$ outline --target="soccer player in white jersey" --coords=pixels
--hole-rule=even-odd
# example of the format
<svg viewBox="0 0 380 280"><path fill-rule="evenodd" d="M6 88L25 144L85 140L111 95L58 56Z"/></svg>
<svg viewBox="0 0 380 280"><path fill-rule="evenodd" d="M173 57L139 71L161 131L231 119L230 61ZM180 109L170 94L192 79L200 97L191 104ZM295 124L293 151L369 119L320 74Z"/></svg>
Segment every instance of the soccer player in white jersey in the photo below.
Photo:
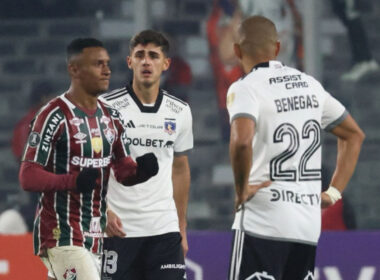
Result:
<svg viewBox="0 0 380 280"><path fill-rule="evenodd" d="M310 76L275 60L280 47L274 23L264 17L252 16L243 21L239 28L237 41L234 45L235 54L239 59L246 75L231 85L227 94L227 105L231 123L230 158L234 174L236 193L236 213L233 228L235 233L233 242L229 276L230 280L245 279L308 280L313 278L316 247L320 233L320 208L332 205L339 199L353 172L358 159L364 134L342 104L325 91L319 82ZM336 168L327 191L321 194L321 132L323 128L336 136L338 144Z"/></svg>
<svg viewBox="0 0 380 280"><path fill-rule="evenodd" d="M170 95L160 88L161 73L169 68L170 60L167 56L169 45L168 41L161 33L151 30L145 30L134 36L130 43L130 53L127 59L128 67L133 70L133 79L131 84L102 96L104 101L120 111L127 126L128 142L132 158L148 152L154 152L158 159L160 169L155 178L144 183L128 188L124 188L116 181L111 176L107 198L109 203L107 233L109 237L105 241L102 274L105 279L119 280L126 279L163 279L168 280L185 279L185 271L184 256L188 249L186 234L186 216L190 178L190 174L187 153L193 146L192 119L190 108L188 104Z"/></svg>

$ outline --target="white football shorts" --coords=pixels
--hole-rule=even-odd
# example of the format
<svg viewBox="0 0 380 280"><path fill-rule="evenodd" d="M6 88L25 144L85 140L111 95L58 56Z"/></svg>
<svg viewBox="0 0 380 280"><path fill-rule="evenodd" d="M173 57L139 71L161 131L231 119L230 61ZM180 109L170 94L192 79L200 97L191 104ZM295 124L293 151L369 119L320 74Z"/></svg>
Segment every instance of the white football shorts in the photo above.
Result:
<svg viewBox="0 0 380 280"><path fill-rule="evenodd" d="M61 246L48 249L47 252L48 257L41 257L41 259L47 268L49 277L59 280L68 280L73 279L82 280L86 280L90 279L95 280L100 280L101 255L92 253L83 247L73 246Z"/></svg>

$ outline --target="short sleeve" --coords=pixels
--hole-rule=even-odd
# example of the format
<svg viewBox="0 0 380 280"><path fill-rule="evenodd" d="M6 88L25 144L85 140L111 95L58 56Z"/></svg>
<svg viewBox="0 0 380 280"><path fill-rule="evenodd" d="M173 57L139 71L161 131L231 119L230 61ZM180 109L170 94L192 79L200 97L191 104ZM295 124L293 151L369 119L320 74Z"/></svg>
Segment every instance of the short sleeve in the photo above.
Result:
<svg viewBox="0 0 380 280"><path fill-rule="evenodd" d="M254 90L246 85L240 81L238 81L231 85L228 91L227 96L227 108L229 113L230 123L235 119L241 117L245 117L250 118L256 122L259 116L259 104L256 99Z"/></svg>
<svg viewBox="0 0 380 280"><path fill-rule="evenodd" d="M348 113L344 106L336 99L332 96L329 93L325 92L326 96L323 106L322 118L321 125L324 130L329 131L331 130L338 125L347 117Z"/></svg>
<svg viewBox="0 0 380 280"><path fill-rule="evenodd" d="M62 125L65 121L65 118L61 110L57 107L53 109L47 106L37 114L31 125L31 130L29 134L27 142L24 150L24 154L22 160L25 161L33 162L46 166L53 151L52 151L55 147L55 143L59 136L61 123Z"/></svg>
<svg viewBox="0 0 380 280"><path fill-rule="evenodd" d="M176 154L180 154L185 152L193 148L193 139L192 120L192 116L191 111L189 106L186 106L181 121L180 127L179 134L176 139L174 145L174 153Z"/></svg>

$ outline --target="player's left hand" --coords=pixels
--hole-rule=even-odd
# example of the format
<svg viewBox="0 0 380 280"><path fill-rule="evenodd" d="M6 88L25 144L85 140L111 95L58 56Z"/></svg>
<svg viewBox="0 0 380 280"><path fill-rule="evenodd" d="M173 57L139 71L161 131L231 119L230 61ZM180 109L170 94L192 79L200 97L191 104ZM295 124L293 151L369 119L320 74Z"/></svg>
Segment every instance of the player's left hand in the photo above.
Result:
<svg viewBox="0 0 380 280"><path fill-rule="evenodd" d="M261 188L265 188L269 186L272 182L273 181L266 181L259 184L253 185L248 185L246 189L245 187L244 193L240 196L237 196L236 198L235 207L236 211L239 211L240 210L240 206L251 199Z"/></svg>
<svg viewBox="0 0 380 280"><path fill-rule="evenodd" d="M321 195L321 208L326 208L332 206L334 204L329 195L324 192L322 192Z"/></svg>
<svg viewBox="0 0 380 280"><path fill-rule="evenodd" d="M121 219L118 217L116 213L109 209L107 211L107 220L106 233L108 237L112 237L115 236L120 237L124 237L127 235L126 234L123 230Z"/></svg>

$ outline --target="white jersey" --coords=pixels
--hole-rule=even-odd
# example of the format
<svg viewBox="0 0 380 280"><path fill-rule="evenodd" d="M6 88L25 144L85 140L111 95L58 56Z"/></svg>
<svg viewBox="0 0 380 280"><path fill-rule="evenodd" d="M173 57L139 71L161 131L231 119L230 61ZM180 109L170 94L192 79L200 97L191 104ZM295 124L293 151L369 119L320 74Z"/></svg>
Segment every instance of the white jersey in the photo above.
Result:
<svg viewBox="0 0 380 280"><path fill-rule="evenodd" d="M227 96L227 105L231 122L235 119L241 117L247 117L255 120L255 133L252 146L253 150L253 159L249 177L249 184L256 184L269 180L273 181L270 186L262 189L236 213L233 227L259 237L313 244L317 243L320 233L321 168L321 129L330 130L344 120L348 114L343 105L324 90L320 83L310 76L295 69L288 67L277 61L271 61L258 65L247 75L230 86Z"/></svg>
<svg viewBox="0 0 380 280"><path fill-rule="evenodd" d="M165 90L160 91L154 106L147 106L142 104L133 91L132 87L128 86L101 96L105 102L117 109L121 114L126 128L131 155L134 159L146 153L152 152L158 157L159 170L158 174L147 181L143 183L128 187L118 183L111 172L107 197L109 206L121 219L127 237L137 237L150 236L179 231L179 223L173 194L172 173L173 155L184 153L193 148L192 118L190 108L188 104L168 94Z"/></svg>

